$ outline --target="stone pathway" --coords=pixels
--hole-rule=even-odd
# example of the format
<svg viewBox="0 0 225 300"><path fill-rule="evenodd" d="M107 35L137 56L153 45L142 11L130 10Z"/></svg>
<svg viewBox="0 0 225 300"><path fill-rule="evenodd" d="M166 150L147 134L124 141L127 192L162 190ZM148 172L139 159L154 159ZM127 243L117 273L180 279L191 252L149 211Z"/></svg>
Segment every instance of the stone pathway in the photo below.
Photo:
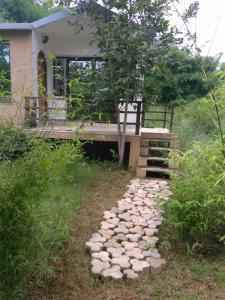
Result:
<svg viewBox="0 0 225 300"><path fill-rule="evenodd" d="M93 274L104 278L123 279L121 278L134 279L138 279L140 274L146 271L159 272L166 263L165 259L162 259L157 247L158 237L155 236L158 231L157 227L161 225L163 220L161 212L156 203L159 198L167 200L171 194L167 182L163 180L146 180L135 179L131 181L127 191L118 203L118 207L115 207L110 210L104 212L103 220L101 223L101 227L98 233L93 234L91 239L86 243L86 247L90 251L92 259L91 264Z"/></svg>

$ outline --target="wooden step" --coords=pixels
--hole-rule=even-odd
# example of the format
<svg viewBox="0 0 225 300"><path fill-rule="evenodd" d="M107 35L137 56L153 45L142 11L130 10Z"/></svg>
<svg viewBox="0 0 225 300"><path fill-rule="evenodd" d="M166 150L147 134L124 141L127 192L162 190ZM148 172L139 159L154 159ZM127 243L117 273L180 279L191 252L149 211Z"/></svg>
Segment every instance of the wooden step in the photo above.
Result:
<svg viewBox="0 0 225 300"><path fill-rule="evenodd" d="M147 167L148 165L148 161L155 162L164 162L164 163L168 162L168 158L162 157L158 157L144 156L140 156L138 162L138 166L141 167Z"/></svg>
<svg viewBox="0 0 225 300"><path fill-rule="evenodd" d="M146 178L147 172L163 174L165 174L169 175L169 174L178 172L178 170L177 169L173 169L158 167L138 167L136 172L136 176L139 178Z"/></svg>
<svg viewBox="0 0 225 300"><path fill-rule="evenodd" d="M151 156L153 157L150 156L146 158L148 159L147 160L155 161L162 162L160 161L165 162L169 161L168 160L168 158L164 157L155 157Z"/></svg>
<svg viewBox="0 0 225 300"><path fill-rule="evenodd" d="M151 147L150 145L149 150L152 151L167 151L168 152L176 150L175 149L164 147Z"/></svg>

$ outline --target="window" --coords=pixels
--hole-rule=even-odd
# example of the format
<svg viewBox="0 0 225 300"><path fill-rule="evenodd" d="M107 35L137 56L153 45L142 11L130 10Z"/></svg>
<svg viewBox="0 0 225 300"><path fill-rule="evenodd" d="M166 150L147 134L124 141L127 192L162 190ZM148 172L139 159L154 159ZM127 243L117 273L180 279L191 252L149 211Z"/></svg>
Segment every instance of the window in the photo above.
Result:
<svg viewBox="0 0 225 300"><path fill-rule="evenodd" d="M9 102L11 98L11 87L10 68L10 45L9 41L0 41L0 102Z"/></svg>
<svg viewBox="0 0 225 300"><path fill-rule="evenodd" d="M100 59L96 60L95 58L64 58L58 57L60 58L56 58L54 68L54 85L55 95L60 96L65 96L70 93L73 94L73 90L72 83L74 83L73 86L76 86L76 80L86 84L90 83L93 70L97 70L101 68L103 61Z"/></svg>

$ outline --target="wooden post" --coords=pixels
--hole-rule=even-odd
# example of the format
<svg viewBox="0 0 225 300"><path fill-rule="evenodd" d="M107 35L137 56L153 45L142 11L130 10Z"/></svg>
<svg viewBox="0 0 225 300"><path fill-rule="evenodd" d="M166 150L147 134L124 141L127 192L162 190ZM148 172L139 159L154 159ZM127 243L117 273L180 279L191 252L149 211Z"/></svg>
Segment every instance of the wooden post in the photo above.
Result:
<svg viewBox="0 0 225 300"><path fill-rule="evenodd" d="M140 131L141 119L141 102L139 102L137 103L137 107L136 122L136 129L135 134L138 135L139 135Z"/></svg>
<svg viewBox="0 0 225 300"><path fill-rule="evenodd" d="M164 118L163 128L166 128L167 114L167 107L165 104Z"/></svg>
<svg viewBox="0 0 225 300"><path fill-rule="evenodd" d="M175 108L173 104L171 108L171 113L170 126L170 130L171 132L173 128L173 124L174 116Z"/></svg>

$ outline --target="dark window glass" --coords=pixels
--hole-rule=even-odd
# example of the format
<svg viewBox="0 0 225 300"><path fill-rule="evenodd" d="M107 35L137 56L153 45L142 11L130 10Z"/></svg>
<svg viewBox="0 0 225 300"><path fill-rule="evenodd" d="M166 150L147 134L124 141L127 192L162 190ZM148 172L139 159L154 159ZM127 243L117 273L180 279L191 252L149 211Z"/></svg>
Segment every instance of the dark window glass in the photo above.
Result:
<svg viewBox="0 0 225 300"><path fill-rule="evenodd" d="M60 96L64 96L71 92L72 96L77 88L78 83L82 84L87 84L87 85L91 82L93 74L93 70L98 70L103 66L103 61L100 59L97 60L93 58L56 58L54 68L54 85L55 95Z"/></svg>
<svg viewBox="0 0 225 300"><path fill-rule="evenodd" d="M0 41L0 102L7 102L11 100L11 85L10 66L10 45L9 41Z"/></svg>

